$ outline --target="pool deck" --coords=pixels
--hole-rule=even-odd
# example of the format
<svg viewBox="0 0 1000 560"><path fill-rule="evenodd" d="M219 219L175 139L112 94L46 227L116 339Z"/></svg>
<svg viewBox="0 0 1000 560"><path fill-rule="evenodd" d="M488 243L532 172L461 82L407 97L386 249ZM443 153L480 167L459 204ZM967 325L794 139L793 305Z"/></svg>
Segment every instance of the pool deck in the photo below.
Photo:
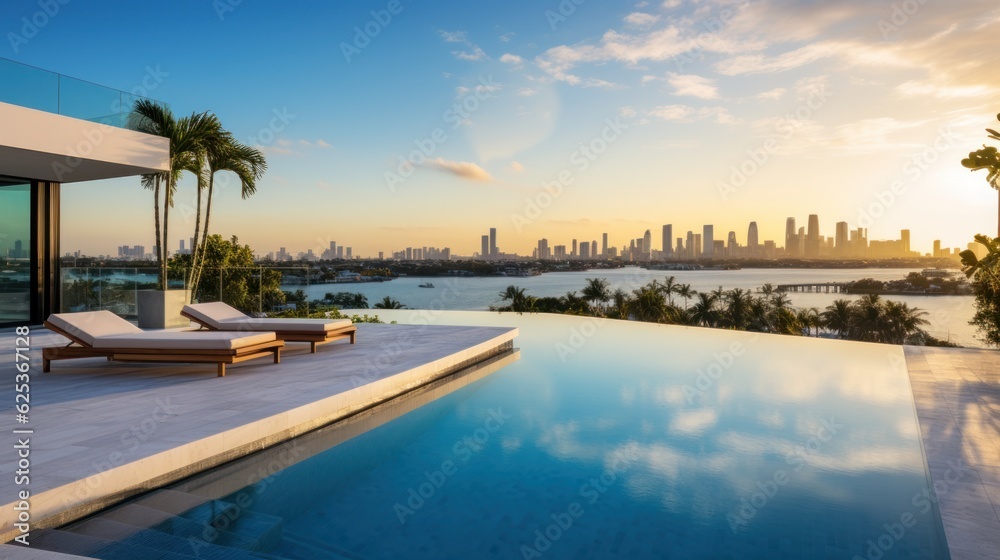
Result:
<svg viewBox="0 0 1000 560"><path fill-rule="evenodd" d="M905 346L904 350L930 473L938 496L942 520L953 560L987 560L1000 558L1000 429L1000 351Z"/></svg>
<svg viewBox="0 0 1000 560"><path fill-rule="evenodd" d="M211 365L109 363L99 359L54 363L52 374L40 374L40 348L65 342L58 336L39 329L32 332L32 408L27 426L14 423L14 387L7 388L2 421L13 446L13 429L31 428L32 529L57 526L149 488L159 486L305 432L508 350L517 334L516 329L388 325L359 325L358 345L351 347L344 341L322 346L317 355L308 354L307 345L290 345L277 366L262 360L233 366L225 379L216 378ZM930 473L934 482L953 560L995 559L1000 548L1000 352L990 350L903 347ZM5 539L12 538L14 478L0 479L4 505L1 514ZM64 555L0 544L0 559L70 558ZM0 373L13 378L13 332L0 332L0 354L12 357L0 363ZM14 472L16 457L13 451L0 459L4 472Z"/></svg>
<svg viewBox="0 0 1000 560"><path fill-rule="evenodd" d="M518 330L509 328L360 324L356 346L344 340L320 346L316 354L309 354L309 344L288 344L279 365L266 358L231 366L225 378L218 378L211 364L138 364L89 359L53 362L51 374L41 373L41 348L66 344L66 339L39 328L31 331L30 411L28 424L15 423L15 387L9 383L1 409L8 453L0 457L0 470L11 475L0 479L2 543L16 537L15 508L17 492L30 489L31 529L58 526L101 509L113 503L302 434L480 362L511 351ZM6 380L15 380L13 331L0 332L0 372ZM13 474L18 468L16 438L30 438L30 483L16 484ZM0 558L41 558L40 551L0 545ZM32 434L14 434L18 429L31 429Z"/></svg>

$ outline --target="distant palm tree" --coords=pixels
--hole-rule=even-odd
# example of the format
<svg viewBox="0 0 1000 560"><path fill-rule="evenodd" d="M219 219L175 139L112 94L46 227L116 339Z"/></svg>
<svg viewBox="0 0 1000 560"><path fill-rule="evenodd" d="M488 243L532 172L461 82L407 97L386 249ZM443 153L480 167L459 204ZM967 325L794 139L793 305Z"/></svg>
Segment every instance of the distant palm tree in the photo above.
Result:
<svg viewBox="0 0 1000 560"><path fill-rule="evenodd" d="M913 336L925 334L921 327L930 323L924 317L928 313L918 308L910 308L906 303L894 301L885 301L884 312L889 328L885 336L886 342L893 344L903 344Z"/></svg>
<svg viewBox="0 0 1000 560"><path fill-rule="evenodd" d="M587 279L587 284L582 291L582 296L584 300L595 306L600 314L603 314L604 306L612 297L609 284L606 279L592 278L594 279Z"/></svg>
<svg viewBox="0 0 1000 560"><path fill-rule="evenodd" d="M522 313L529 310L531 306L529 301L525 294L525 289L510 285L504 291L499 294L503 301L511 301L511 311Z"/></svg>
<svg viewBox="0 0 1000 560"><path fill-rule="evenodd" d="M696 295L697 291L693 289L690 284L678 284L675 289L675 293L681 297L685 300L685 309L687 309L688 301Z"/></svg>
<svg viewBox="0 0 1000 560"><path fill-rule="evenodd" d="M667 322L670 315L669 306L660 287L651 283L635 290L627 308L629 317L638 321L658 323Z"/></svg>
<svg viewBox="0 0 1000 560"><path fill-rule="evenodd" d="M852 317L852 302L846 299L837 299L820 314L821 326L836 333L838 338L842 339L846 338L850 329Z"/></svg>
<svg viewBox="0 0 1000 560"><path fill-rule="evenodd" d="M819 334L819 327L821 323L819 311L816 307L798 309L796 315L799 322L802 326L807 336L812 336L814 327L816 335L817 337Z"/></svg>
<svg viewBox="0 0 1000 560"><path fill-rule="evenodd" d="M612 293L610 298L611 304L607 311L607 316L616 319L628 319L628 317L631 298L629 294L623 290L619 288Z"/></svg>
<svg viewBox="0 0 1000 560"><path fill-rule="evenodd" d="M404 309L407 307L402 304L397 300L389 296L385 296L382 301L378 302L373 305L373 308L380 309Z"/></svg>
<svg viewBox="0 0 1000 560"><path fill-rule="evenodd" d="M689 308L691 324L713 328L718 326L721 314L716 305L718 300L711 293L698 292L696 302Z"/></svg>
<svg viewBox="0 0 1000 560"><path fill-rule="evenodd" d="M570 291L560 298L562 303L570 314L584 315L589 313L589 307L585 299L578 296L575 291Z"/></svg>
<svg viewBox="0 0 1000 560"><path fill-rule="evenodd" d="M678 285L675 276L670 276L665 279L664 284L658 285L654 279L653 284L659 286L663 293L666 297L669 304L673 305L672 299L672 295L676 292Z"/></svg>
<svg viewBox="0 0 1000 560"><path fill-rule="evenodd" d="M982 149L969 153L969 157L962 160L961 164L972 171L987 170L987 182L994 189L998 191L998 197L1000 197L1000 154L996 147L988 147L984 145ZM990 139L996 140L1000 140L1000 132L990 129L986 129ZM1000 198L998 198L998 237L1000 237ZM1000 113L996 116L1000 121Z"/></svg>
<svg viewBox="0 0 1000 560"><path fill-rule="evenodd" d="M739 330L746 330L748 327L752 318L752 296L749 291L739 288L724 293L725 309L725 317L723 324L728 328Z"/></svg>
<svg viewBox="0 0 1000 560"><path fill-rule="evenodd" d="M848 333L848 339L866 342L885 342L890 330L888 322L885 317L882 299L876 294L866 294L852 305L852 316Z"/></svg>

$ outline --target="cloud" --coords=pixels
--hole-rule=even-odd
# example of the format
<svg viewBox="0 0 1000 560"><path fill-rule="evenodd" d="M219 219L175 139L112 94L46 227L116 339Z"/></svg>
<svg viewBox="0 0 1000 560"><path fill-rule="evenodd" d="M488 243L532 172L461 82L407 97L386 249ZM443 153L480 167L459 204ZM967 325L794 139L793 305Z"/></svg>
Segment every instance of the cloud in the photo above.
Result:
<svg viewBox="0 0 1000 560"><path fill-rule="evenodd" d="M460 162L444 160L443 158L438 158L433 160L428 160L424 165L425 167L452 174L461 178L476 181L492 181L493 177L484 169L477 164L470 162Z"/></svg>
<svg viewBox="0 0 1000 560"><path fill-rule="evenodd" d="M463 31L450 32L442 30L439 30L438 32L442 39L446 42L455 43L459 43L466 41L467 32Z"/></svg>
<svg viewBox="0 0 1000 560"><path fill-rule="evenodd" d="M514 161L510 163L510 169L515 172L518 173L522 172L524 170L524 166L520 163L516 161Z"/></svg>
<svg viewBox="0 0 1000 560"><path fill-rule="evenodd" d="M538 91L532 88L522 87L517 91L516 95L523 97L531 97L537 95Z"/></svg>
<svg viewBox="0 0 1000 560"><path fill-rule="evenodd" d="M332 148L332 145L328 143L322 139L320 139L316 141L316 146L325 149Z"/></svg>
<svg viewBox="0 0 1000 560"><path fill-rule="evenodd" d="M630 25L643 28L651 26L659 21L660 17L656 15L640 12L635 12L625 16L624 21Z"/></svg>
<svg viewBox="0 0 1000 560"><path fill-rule="evenodd" d="M469 45L473 48L468 51L452 51L452 53L458 60L473 61L477 61L486 58L486 54L478 45Z"/></svg>
<svg viewBox="0 0 1000 560"><path fill-rule="evenodd" d="M732 115L729 110L723 107L712 107L696 108L685 105L668 105L656 107L647 113L650 116L656 117L669 122L693 122L703 120L713 120L719 124L731 125L742 124L742 120Z"/></svg>
<svg viewBox="0 0 1000 560"><path fill-rule="evenodd" d="M502 63L514 65L522 65L523 61L522 57L510 53L506 53L499 58Z"/></svg>
<svg viewBox="0 0 1000 560"><path fill-rule="evenodd" d="M768 91L762 92L756 95L755 98L759 100L780 100L787 92L786 88L779 87Z"/></svg>
<svg viewBox="0 0 1000 560"><path fill-rule="evenodd" d="M691 96L703 99L715 99L719 97L718 89L714 84L714 80L695 75L683 75L670 73L667 79L668 83L675 88L674 94L682 96Z"/></svg>
<svg viewBox="0 0 1000 560"><path fill-rule="evenodd" d="M499 40L503 42L509 42L513 39L512 38L517 34L513 32L508 32L499 36Z"/></svg>
<svg viewBox="0 0 1000 560"><path fill-rule="evenodd" d="M931 97L940 99L959 98L971 98L991 96L995 96L998 91L996 87L984 84L961 86L943 85L925 81L912 80L903 83L896 87L895 92L904 97L917 97L924 98Z"/></svg>

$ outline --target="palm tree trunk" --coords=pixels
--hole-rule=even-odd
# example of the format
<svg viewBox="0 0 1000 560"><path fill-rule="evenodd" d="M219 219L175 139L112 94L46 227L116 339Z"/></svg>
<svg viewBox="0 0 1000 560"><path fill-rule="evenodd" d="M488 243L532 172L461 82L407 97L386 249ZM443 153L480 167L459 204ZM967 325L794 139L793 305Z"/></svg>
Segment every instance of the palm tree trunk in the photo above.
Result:
<svg viewBox="0 0 1000 560"><path fill-rule="evenodd" d="M196 236L195 242L199 247L200 260L197 262L193 260L195 268L195 274L191 289L193 298L202 274L207 247L207 241L209 229L214 187L214 172L209 178L205 216L205 224L201 241Z"/></svg>
<svg viewBox="0 0 1000 560"><path fill-rule="evenodd" d="M160 216L160 178L158 175L154 181L154 221L155 225L156 261L157 265L161 267L162 257L161 227ZM158 287L162 288L162 277L161 280L161 285Z"/></svg>
<svg viewBox="0 0 1000 560"><path fill-rule="evenodd" d="M172 172L168 175L166 191L164 198L163 219L162 228L163 234L162 238L163 244L162 248L163 256L161 263L161 273L163 288L165 291L169 289L168 272L168 258L169 254L168 243L168 226L169 212L172 201L172 196L171 189L173 176Z"/></svg>
<svg viewBox="0 0 1000 560"><path fill-rule="evenodd" d="M188 285L191 290L191 301L188 303L194 303L194 295L195 291L194 287L196 282L196 265L199 254L199 238L201 222L202 183L201 179L199 176L196 192L196 222L191 252L190 268L188 278Z"/></svg>

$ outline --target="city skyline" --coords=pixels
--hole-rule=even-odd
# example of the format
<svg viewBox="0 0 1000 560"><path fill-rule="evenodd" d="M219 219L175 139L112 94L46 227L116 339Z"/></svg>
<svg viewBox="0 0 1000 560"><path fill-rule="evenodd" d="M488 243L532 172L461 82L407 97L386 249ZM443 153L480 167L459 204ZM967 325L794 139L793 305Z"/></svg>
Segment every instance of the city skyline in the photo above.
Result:
<svg viewBox="0 0 1000 560"><path fill-rule="evenodd" d="M806 259L829 258L893 258L899 254L917 253L911 256L938 256L943 251L962 251L970 245L947 246L939 239L933 239L928 250L913 249L911 228L901 229L896 237L881 239L872 238L867 228L852 228L850 222L838 221L833 224L833 235L827 235L818 213L807 217L807 226L796 228L797 217L786 217L785 239L761 239L757 220L747 221L745 237L739 235L740 228L715 228L716 224L675 228L675 223L659 225L658 248L653 242L652 229L647 228L641 236L626 238L619 243L607 232L594 233L589 240L580 235L569 239L542 237L526 252L504 252L500 247L503 231L495 227L483 229L489 233L480 236L477 250L454 250L466 244L449 244L442 247L422 244L403 248L398 242L389 248L382 248L371 254L354 251L352 247L329 240L327 246L297 248L291 245L284 245L274 248L254 248L259 258L271 257L281 261L299 258L322 260L359 258L364 259L382 258L386 255L395 260L449 260L453 258L477 258L483 260L500 260L529 257L542 253L542 240L549 259L560 255L577 258L620 257L626 254L649 256L632 260L660 260L714 258L797 258ZM120 257L136 258L137 249L145 249L145 245L117 244L116 248ZM179 253L183 254L191 242L179 239ZM732 255L734 244L742 249L750 249L748 254ZM849 247L864 242L865 255ZM669 238L669 246L664 256L664 244ZM111 255L101 252L91 256ZM686 235L674 236L683 231ZM716 235L716 231L728 233Z"/></svg>
<svg viewBox="0 0 1000 560"><path fill-rule="evenodd" d="M453 0L424 5L406 3L384 26L372 18L386 3L325 3L275 14L273 5L179 1L166 6L108 0L102 13L68 7L37 33L45 38L6 46L4 57L167 102L178 116L210 109L239 140L261 147L270 165L254 196L244 202L225 173L218 177L212 232L239 238L260 251L323 245L315 240L351 237L356 253L372 255L411 239L464 253L477 251L483 223L507 232L502 250L526 254L541 237L570 240L593 231L624 240L657 224L664 210L680 208L692 224L735 224L753 215L762 239L781 240L781 219L823 211L856 224L864 218L872 238L887 238L914 224L912 245L927 248L936 238L953 247L995 227L995 193L958 161L982 143L982 129L993 124L1000 78L984 66L1000 46L997 5L987 0L923 4L900 25L891 4L858 0L824 3L791 0L569 4L574 13L561 15L562 3L519 0L470 9ZM90 252L106 252L126 238L149 246L153 228L150 196L134 178L63 186L65 244ZM194 180L185 173L171 218L171 235L190 236ZM6 5L12 24L39 11L34 0L13 0ZM232 49L252 36L262 44L248 56ZM116 49L110 65L107 44L144 44L146 49ZM107 214L107 200L115 200L115 220L93 220ZM370 23L378 36L357 38ZM132 19L162 23L137 29ZM103 29L102 41L92 41L91 29ZM186 41L172 36L177 28L186 29Z"/></svg>

